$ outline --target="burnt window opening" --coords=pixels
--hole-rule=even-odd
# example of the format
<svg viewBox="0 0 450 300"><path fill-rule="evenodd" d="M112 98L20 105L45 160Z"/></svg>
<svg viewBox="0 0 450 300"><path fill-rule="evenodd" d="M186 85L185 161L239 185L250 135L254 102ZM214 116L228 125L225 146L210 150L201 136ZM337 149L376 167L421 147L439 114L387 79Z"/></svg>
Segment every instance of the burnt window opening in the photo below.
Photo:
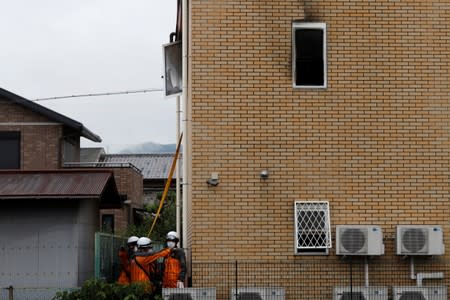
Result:
<svg viewBox="0 0 450 300"><path fill-rule="evenodd" d="M326 80L326 25L323 23L294 23L293 26L293 78L293 84L295 88L325 88L327 83Z"/></svg>
<svg viewBox="0 0 450 300"><path fill-rule="evenodd" d="M21 136L20 132L16 131L0 131L0 169L20 169L20 159L21 155L20 142Z"/></svg>

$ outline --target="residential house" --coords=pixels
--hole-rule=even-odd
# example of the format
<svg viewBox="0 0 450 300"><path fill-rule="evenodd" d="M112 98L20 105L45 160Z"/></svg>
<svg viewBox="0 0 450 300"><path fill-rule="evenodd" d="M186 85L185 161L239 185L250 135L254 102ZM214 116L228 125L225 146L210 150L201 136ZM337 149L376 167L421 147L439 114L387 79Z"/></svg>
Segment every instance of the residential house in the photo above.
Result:
<svg viewBox="0 0 450 300"><path fill-rule="evenodd" d="M430 267L426 274L436 276L423 282L427 285L449 286L448 251L443 254L443 247L450 249L449 171L450 163L450 55L450 6L447 0L369 1L336 0L312 1L289 0L285 1L209 1L191 0L186 8L188 19L183 38L187 51L187 87L183 92L187 104L184 133L187 142L184 168L188 171L184 179L188 202L187 246L192 254L192 281L195 286L217 286L219 298L230 298L228 287L239 281L238 286L283 286L288 299L332 299L334 285L349 285L348 257L358 258L366 256L337 255L336 225L378 226L382 231L383 254L370 261L370 270L389 260L389 272L378 276L374 284L390 286L386 297L399 298L390 287L395 285L416 286L414 264L408 269L410 255L399 252L396 241L404 238L397 229L402 225L429 226L432 232L443 232L443 238L434 240L440 249L434 257L420 256L421 268ZM255 261L278 263L278 272L262 271L253 265L253 274L245 278L241 267L238 277L230 276L226 285L208 276L207 265L220 273L218 262L241 262ZM428 230L417 230L419 247L429 245ZM300 268L309 261L326 262L312 273ZM364 286L364 270L357 269L358 281L354 284ZM205 183L213 175L219 180L217 186ZM367 245L367 233L360 238L361 246Z"/></svg>
<svg viewBox="0 0 450 300"><path fill-rule="evenodd" d="M130 167L138 170L142 175L143 203L148 205L159 204L159 198L164 190L174 158L174 153L159 153L137 154L106 154L103 148L81 148L80 157L81 157L79 166L88 167L118 168L123 167L128 168ZM141 207L134 207L130 213L134 223L142 222L142 219L147 216ZM104 210L102 215L104 227L108 227L109 221L113 218ZM175 193L176 191L176 173L173 174L170 186L169 191ZM182 159L177 162L181 171ZM180 170L180 177L182 175Z"/></svg>
<svg viewBox="0 0 450 300"><path fill-rule="evenodd" d="M133 165L141 171L143 179L143 186L144 204L158 204L158 194L163 192L167 181L174 157L174 153L151 153L147 154L102 154L99 161L105 164L119 164L128 163ZM170 191L175 192L176 184L176 174L174 171L170 187ZM176 163L179 164L181 169L182 160L181 159ZM180 172L180 178L182 175L180 170ZM85 151L83 147L82 152Z"/></svg>
<svg viewBox="0 0 450 300"><path fill-rule="evenodd" d="M128 210L133 207L142 206L142 178L140 172L131 168L115 169L98 168L94 169L64 168L65 163L80 161L80 137L86 138L95 142L101 141L100 137L89 130L78 122L8 91L0 89L0 266L0 286L4 287L11 286L15 288L15 299L27 299L36 292L36 288L45 288L50 294L55 292L50 288L70 288L80 286L82 282L94 275L94 233L100 230L101 211L111 213L118 221L117 228L124 228L129 221L124 199L129 199Z"/></svg>

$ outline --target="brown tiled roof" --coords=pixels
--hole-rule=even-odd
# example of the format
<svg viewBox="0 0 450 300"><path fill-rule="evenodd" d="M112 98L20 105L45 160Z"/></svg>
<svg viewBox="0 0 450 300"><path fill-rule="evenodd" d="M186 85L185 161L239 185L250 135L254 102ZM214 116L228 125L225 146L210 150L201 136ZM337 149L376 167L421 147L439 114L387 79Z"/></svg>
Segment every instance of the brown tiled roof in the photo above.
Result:
<svg viewBox="0 0 450 300"><path fill-rule="evenodd" d="M102 207L120 206L121 203L112 171L104 170L68 170L22 171L18 170L16 171L4 171L0 172L0 200L9 199L100 199Z"/></svg>

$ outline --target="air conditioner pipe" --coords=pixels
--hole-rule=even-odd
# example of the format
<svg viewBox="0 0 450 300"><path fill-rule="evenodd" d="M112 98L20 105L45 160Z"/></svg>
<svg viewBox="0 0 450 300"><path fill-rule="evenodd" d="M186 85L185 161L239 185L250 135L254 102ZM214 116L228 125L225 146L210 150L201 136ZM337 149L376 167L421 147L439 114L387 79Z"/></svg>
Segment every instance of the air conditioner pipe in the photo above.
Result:
<svg viewBox="0 0 450 300"><path fill-rule="evenodd" d="M416 278L414 267L414 257L411 256L410 259L410 278L413 280L417 279Z"/></svg>
<svg viewBox="0 0 450 300"><path fill-rule="evenodd" d="M365 278L365 287L369 287L369 267L368 260L367 256L365 256L364 261Z"/></svg>
<svg viewBox="0 0 450 300"><path fill-rule="evenodd" d="M417 287L422 287L424 278L425 279L442 279L445 277L444 276L443 272L423 273L417 273L417 275L415 275L414 264L414 257L410 256L410 277L412 280L416 280L416 283Z"/></svg>

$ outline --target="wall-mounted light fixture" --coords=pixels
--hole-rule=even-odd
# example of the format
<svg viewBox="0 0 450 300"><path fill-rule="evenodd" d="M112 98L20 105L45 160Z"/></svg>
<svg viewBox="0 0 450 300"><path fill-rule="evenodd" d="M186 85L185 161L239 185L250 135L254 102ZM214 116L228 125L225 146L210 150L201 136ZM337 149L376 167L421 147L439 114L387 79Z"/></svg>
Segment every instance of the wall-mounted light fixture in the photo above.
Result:
<svg viewBox="0 0 450 300"><path fill-rule="evenodd" d="M260 174L260 178L263 179L267 179L269 176L269 171L266 169L265 169L261 171Z"/></svg>
<svg viewBox="0 0 450 300"><path fill-rule="evenodd" d="M219 183L219 174L216 172L212 172L210 178L206 181L208 185L209 186L217 186Z"/></svg>

